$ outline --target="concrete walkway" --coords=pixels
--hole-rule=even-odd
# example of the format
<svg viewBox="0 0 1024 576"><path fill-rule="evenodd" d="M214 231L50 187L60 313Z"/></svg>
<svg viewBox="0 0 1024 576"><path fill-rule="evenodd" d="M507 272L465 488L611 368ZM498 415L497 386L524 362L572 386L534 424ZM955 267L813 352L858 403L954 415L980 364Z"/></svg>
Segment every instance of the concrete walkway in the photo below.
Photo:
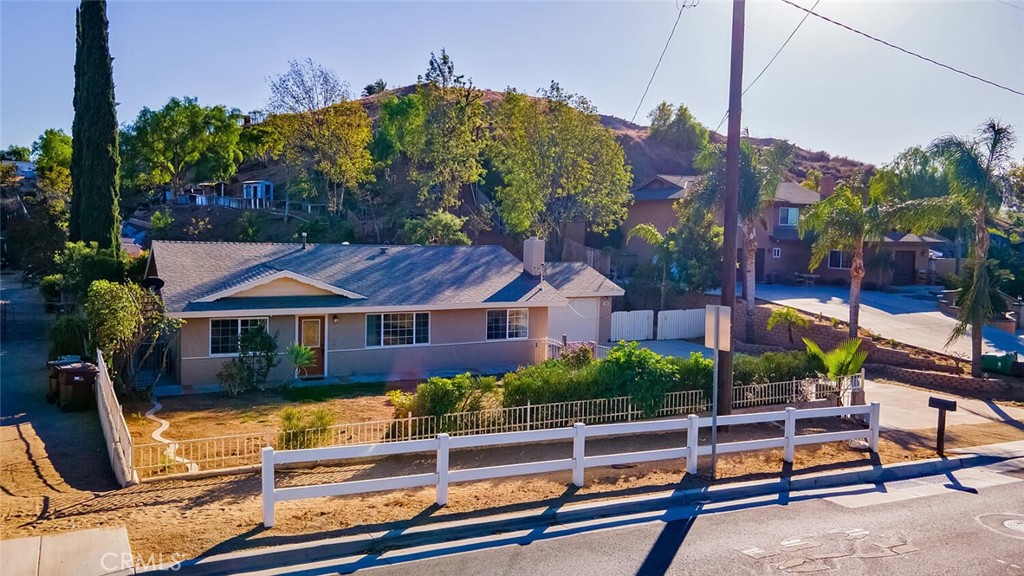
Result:
<svg viewBox="0 0 1024 576"><path fill-rule="evenodd" d="M915 430L936 428L937 410L928 407L928 398L934 396L956 400L958 405L957 411L947 413L947 425L988 423L989 422L1015 422L1024 429L1024 408L1001 405L988 401L958 397L938 392L933 392L902 386L886 384L867 380L865 384L866 402L879 402L881 406L881 427L887 429Z"/></svg>
<svg viewBox="0 0 1024 576"><path fill-rule="evenodd" d="M134 560L130 550L127 532L124 527L113 529L93 529L46 536L38 536L9 540L0 540L0 574L6 576L98 576L135 574Z"/></svg>
<svg viewBox="0 0 1024 576"><path fill-rule="evenodd" d="M937 287L923 286L901 287L899 294L874 291L861 291L860 326L886 338L933 351L970 356L970 336L961 337L947 348L945 343L957 321L938 310L937 301L931 293L937 291ZM773 284L756 286L756 298L787 306L806 312L835 318L845 321L849 319L848 288L827 286L799 287ZM1016 352L1024 354L1024 333L1010 334L987 326L983 331L985 352Z"/></svg>

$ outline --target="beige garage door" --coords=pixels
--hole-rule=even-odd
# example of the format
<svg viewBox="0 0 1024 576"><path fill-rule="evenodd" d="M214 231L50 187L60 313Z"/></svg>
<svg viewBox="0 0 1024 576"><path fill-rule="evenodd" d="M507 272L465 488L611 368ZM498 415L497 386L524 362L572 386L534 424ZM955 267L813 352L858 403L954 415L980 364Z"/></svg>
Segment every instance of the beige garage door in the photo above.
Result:
<svg viewBox="0 0 1024 576"><path fill-rule="evenodd" d="M570 306L549 308L549 324L548 337L560 341L564 333L570 341L598 341L598 333L600 305L599 298L578 298L569 300Z"/></svg>

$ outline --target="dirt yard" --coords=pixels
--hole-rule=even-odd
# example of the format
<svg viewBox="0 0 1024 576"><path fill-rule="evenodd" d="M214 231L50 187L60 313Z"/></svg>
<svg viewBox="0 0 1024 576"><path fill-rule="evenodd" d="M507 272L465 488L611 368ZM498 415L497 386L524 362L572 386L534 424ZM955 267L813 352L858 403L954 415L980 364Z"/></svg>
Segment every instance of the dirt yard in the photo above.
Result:
<svg viewBox="0 0 1024 576"><path fill-rule="evenodd" d="M182 440L279 430L279 414L286 407L313 407L326 409L334 413L336 423L356 422L391 419L394 408L384 394L386 388L384 384L344 384L249 393L234 397L218 394L203 394L163 398L159 400L164 407L154 415L170 422L170 428L162 434L168 439ZM135 444L145 444L154 442L150 435L159 425L143 415L154 406L147 400L131 400L122 404L125 417Z"/></svg>
<svg viewBox="0 0 1024 576"><path fill-rule="evenodd" d="M176 553L194 556L304 541L312 534L324 538L501 513L544 508L702 485L703 478L686 476L681 462L667 461L627 467L589 469L585 488L571 488L568 472L452 485L448 505L440 509L433 505L433 488L279 503L276 528L266 531L261 525L260 481L257 473L203 479L150 481L121 490L81 489L69 486L48 462L42 445L34 447L36 458L33 465L5 466L1 512L4 539L104 526L127 526L134 553ZM792 474L805 474L873 464L933 457L933 435L922 433L883 434L877 457L842 443L798 448ZM342 467L308 469L279 472L278 485L295 485L413 473L433 469L433 457L425 455L388 458ZM452 452L452 467L474 467L568 455L569 445L545 444L511 447L506 450L467 450ZM783 470L781 450L722 456L719 462L720 482L743 481L777 477ZM949 428L949 448L1024 439L1024 430L1010 424L993 423ZM664 434L614 439L588 447L588 454L653 448L682 444L682 438ZM722 441L778 436L781 430L771 425L736 427L720 435ZM824 430L820 423L809 423L800 433ZM4 437L5 452L15 440ZM701 461L702 472L709 464Z"/></svg>

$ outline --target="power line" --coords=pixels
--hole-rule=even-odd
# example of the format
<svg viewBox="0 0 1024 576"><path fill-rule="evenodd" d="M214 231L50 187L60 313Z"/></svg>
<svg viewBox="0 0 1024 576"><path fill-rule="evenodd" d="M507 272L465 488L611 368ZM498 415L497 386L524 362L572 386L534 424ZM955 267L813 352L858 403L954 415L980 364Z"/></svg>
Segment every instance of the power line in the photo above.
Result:
<svg viewBox="0 0 1024 576"><path fill-rule="evenodd" d="M959 74L1020 96L1024 96L1024 92L1020 91L962 70L952 66L922 55L866 33L834 20L803 7L789 0L780 0L791 6L832 24L891 48Z"/></svg>
<svg viewBox="0 0 1024 576"><path fill-rule="evenodd" d="M1009 7L1024 11L1024 6L1018 5L1013 3L1006 0L996 0L996 1Z"/></svg>
<svg viewBox="0 0 1024 576"><path fill-rule="evenodd" d="M646 87L630 122L634 122L636 117L651 86L673 37L684 10L688 8L696 7L700 0L693 0L691 5L689 0L685 0L679 8L676 18L650 79Z"/></svg>
<svg viewBox="0 0 1024 576"><path fill-rule="evenodd" d="M758 74L742 92L741 95L745 95L751 88L763 75L776 59L792 39L810 15L810 13L804 15L798 24L768 62ZM717 132L728 117L727 111L714 131ZM816 0L812 7L812 11L820 2L820 0Z"/></svg>

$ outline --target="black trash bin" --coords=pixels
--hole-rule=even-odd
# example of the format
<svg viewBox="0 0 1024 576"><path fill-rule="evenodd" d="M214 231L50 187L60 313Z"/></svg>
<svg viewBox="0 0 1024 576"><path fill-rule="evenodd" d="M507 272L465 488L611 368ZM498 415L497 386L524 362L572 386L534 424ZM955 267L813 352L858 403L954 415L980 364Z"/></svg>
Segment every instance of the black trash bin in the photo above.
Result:
<svg viewBox="0 0 1024 576"><path fill-rule="evenodd" d="M58 367L64 365L72 364L77 362L81 362L80 356L63 356L55 360L46 362L48 369L48 382L46 394L46 399L48 403L52 404L56 403L59 398L60 392L58 380Z"/></svg>
<svg viewBox="0 0 1024 576"><path fill-rule="evenodd" d="M57 366L59 392L58 407L65 412L89 409L94 403L93 386L99 370L94 365L83 362L77 362Z"/></svg>

